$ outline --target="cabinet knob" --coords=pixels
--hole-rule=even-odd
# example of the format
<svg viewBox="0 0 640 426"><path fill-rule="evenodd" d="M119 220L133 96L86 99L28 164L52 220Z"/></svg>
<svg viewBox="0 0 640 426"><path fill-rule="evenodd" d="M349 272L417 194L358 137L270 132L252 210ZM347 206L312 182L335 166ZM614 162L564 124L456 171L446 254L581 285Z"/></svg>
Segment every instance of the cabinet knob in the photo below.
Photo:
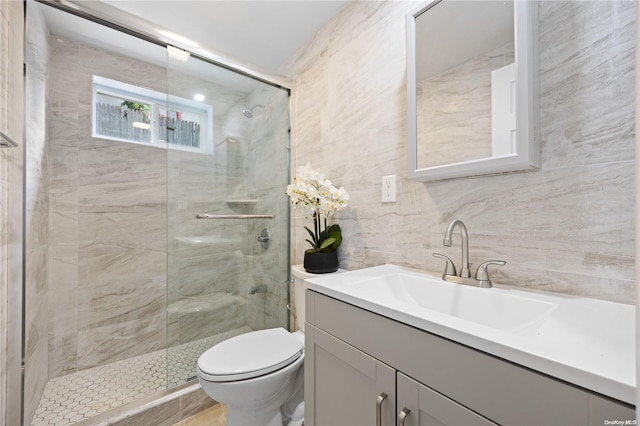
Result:
<svg viewBox="0 0 640 426"><path fill-rule="evenodd" d="M404 423L407 416L410 412L410 411L411 410L406 407L404 407L401 411L398 417L398 426L404 426Z"/></svg>
<svg viewBox="0 0 640 426"><path fill-rule="evenodd" d="M381 426L382 424L382 405L383 401L387 398L387 394L386 393L382 393L377 397L376 402L376 426Z"/></svg>

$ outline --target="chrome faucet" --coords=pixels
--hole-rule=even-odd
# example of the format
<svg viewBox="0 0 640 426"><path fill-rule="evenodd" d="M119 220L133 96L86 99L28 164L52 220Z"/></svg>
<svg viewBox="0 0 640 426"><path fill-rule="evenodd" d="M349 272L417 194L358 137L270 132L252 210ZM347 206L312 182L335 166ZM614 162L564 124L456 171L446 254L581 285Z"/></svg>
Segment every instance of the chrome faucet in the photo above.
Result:
<svg viewBox="0 0 640 426"><path fill-rule="evenodd" d="M469 268L468 239L468 234L467 229L464 223L458 219L454 219L449 225L445 233L445 236L443 242L443 246L450 247L452 244L452 234L455 227L459 226L462 238L462 265L460 273L460 278L469 278L470 276Z"/></svg>
<svg viewBox="0 0 640 426"><path fill-rule="evenodd" d="M445 233L443 245L449 247L452 245L452 235L456 225L460 228L462 239L462 266L459 277L457 274L454 262L447 256L437 253L433 253L433 257L443 258L446 262L445 270L442 277L443 280L460 284L470 285L488 289L492 286L487 269L489 265L503 265L507 262L499 260L493 260L482 263L477 269L475 277L471 279L469 269L468 234L465 224L460 220L455 218L449 225Z"/></svg>

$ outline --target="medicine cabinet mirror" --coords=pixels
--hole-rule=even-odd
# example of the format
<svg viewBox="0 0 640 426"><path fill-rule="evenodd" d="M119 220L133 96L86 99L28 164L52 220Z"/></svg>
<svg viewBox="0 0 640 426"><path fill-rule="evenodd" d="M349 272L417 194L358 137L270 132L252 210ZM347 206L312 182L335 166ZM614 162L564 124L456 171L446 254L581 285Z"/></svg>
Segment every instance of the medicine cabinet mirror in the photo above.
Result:
<svg viewBox="0 0 640 426"><path fill-rule="evenodd" d="M537 169L540 165L540 151L538 131L537 1L455 0L438 0L428 2L407 15L408 152L410 180L429 181Z"/></svg>

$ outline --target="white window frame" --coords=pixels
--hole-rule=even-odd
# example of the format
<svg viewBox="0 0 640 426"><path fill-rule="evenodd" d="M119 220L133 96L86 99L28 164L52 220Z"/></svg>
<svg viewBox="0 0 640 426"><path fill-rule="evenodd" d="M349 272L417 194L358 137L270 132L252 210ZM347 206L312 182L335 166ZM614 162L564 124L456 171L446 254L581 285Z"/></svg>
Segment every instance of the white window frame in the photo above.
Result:
<svg viewBox="0 0 640 426"><path fill-rule="evenodd" d="M203 103L132 85L118 81L94 75L92 79L92 137L159 148L170 149L209 154L213 153L213 107ZM96 97L100 94L116 97L151 105L151 115L150 142L145 142L97 134ZM200 125L200 147L194 147L170 143L160 139L159 118L159 111L161 107L166 111L177 110L199 115L204 117L204 121Z"/></svg>

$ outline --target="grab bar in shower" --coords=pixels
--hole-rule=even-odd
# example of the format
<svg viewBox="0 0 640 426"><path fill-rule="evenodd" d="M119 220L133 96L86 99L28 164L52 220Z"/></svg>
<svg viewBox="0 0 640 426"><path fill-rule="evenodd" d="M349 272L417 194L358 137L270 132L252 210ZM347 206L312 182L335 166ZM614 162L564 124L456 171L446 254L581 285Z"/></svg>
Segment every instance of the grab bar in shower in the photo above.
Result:
<svg viewBox="0 0 640 426"><path fill-rule="evenodd" d="M4 148L7 147L16 147L19 145L13 139L0 129L0 147Z"/></svg>
<svg viewBox="0 0 640 426"><path fill-rule="evenodd" d="M244 214L246 215L240 214L232 215L208 214L197 214L196 217L198 219L274 219L276 215L270 215L264 214L266 215L256 214Z"/></svg>

